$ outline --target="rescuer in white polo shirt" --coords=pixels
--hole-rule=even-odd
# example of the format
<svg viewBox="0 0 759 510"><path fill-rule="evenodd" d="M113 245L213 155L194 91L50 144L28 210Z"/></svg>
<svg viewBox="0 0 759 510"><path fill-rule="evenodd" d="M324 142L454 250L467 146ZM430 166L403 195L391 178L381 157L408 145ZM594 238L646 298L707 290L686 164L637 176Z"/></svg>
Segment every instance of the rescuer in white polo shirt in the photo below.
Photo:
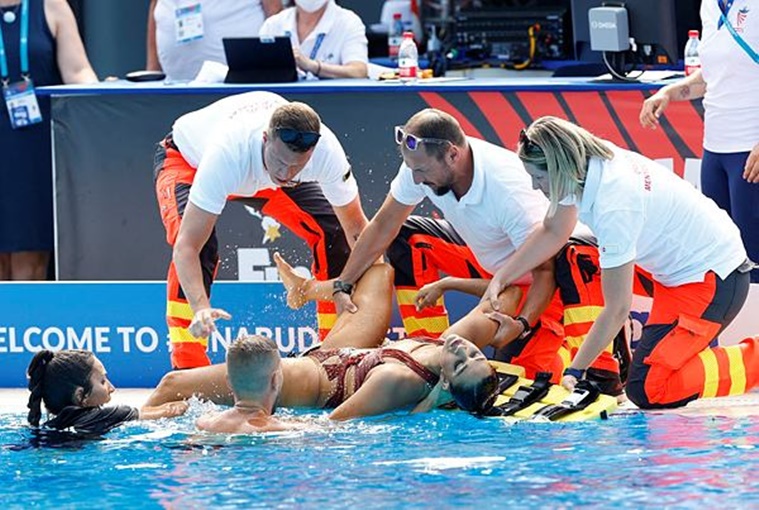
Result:
<svg viewBox="0 0 759 510"><path fill-rule="evenodd" d="M340 7L332 0L295 0L295 5L267 19L260 31L260 36L279 36L286 35L291 38L298 68L309 75L320 78L367 78L368 46L365 26L359 17L350 10Z"/></svg>
<svg viewBox="0 0 759 510"><path fill-rule="evenodd" d="M651 273L653 306L634 355L627 386L627 396L641 408L679 407L698 397L731 395L747 391L759 383L759 339L748 339L736 346L708 348L719 332L733 320L746 300L752 263L748 260L738 230L726 213L687 182L660 165L636 153L624 150L563 119L544 117L537 120L521 135L518 153L536 186L546 191L552 204L541 228L496 272L486 296L494 300L505 285L550 255L567 240L578 219L590 227L598 239L604 307L566 373L562 383L571 389L585 374L585 370L617 332L630 311L635 265Z"/></svg>
<svg viewBox="0 0 759 510"><path fill-rule="evenodd" d="M346 156L336 136L322 123L314 110L303 103L290 102L271 92L251 92L225 98L199 110L184 115L174 123L172 132L160 143L155 156L156 193L169 244L173 246L173 257L167 278L168 294L167 318L174 368L187 368L210 364L205 351L208 335L215 329L214 320L228 314L210 306L210 292L219 260L215 224L228 199L241 201L272 217L304 240L312 250L314 261L312 271L317 279L326 280L339 274L355 241L367 222L361 206L356 183ZM316 304L321 335L334 321L334 304L328 301Z"/></svg>
<svg viewBox="0 0 759 510"><path fill-rule="evenodd" d="M466 135L457 120L449 114L432 108L419 111L403 126L395 127L395 142L400 145L404 161L391 185L388 197L359 240L335 286L337 310L354 309L350 297L352 285L384 250L395 270L395 284L400 313L408 336L439 336L448 326L448 316L442 300L429 307L418 306L418 292L421 287L440 278L440 273L467 279L470 284L475 280L486 279L509 259L541 223L549 205L543 193L533 189L529 176L514 152ZM565 361L557 354L564 342L564 304L557 291L556 266L565 266L567 275L560 284L568 291L587 288L572 247L558 247L554 253L562 252L558 259L545 261L517 282L526 297L500 317L501 328L491 344L500 350L499 357L524 367L531 378L538 372L552 372L559 379ZM622 391L619 364L608 351L594 363L592 376L603 383L606 393L617 394ZM426 197L444 214L444 219L409 215ZM469 292L480 296L486 287L472 285ZM571 306L588 304L571 301Z"/></svg>

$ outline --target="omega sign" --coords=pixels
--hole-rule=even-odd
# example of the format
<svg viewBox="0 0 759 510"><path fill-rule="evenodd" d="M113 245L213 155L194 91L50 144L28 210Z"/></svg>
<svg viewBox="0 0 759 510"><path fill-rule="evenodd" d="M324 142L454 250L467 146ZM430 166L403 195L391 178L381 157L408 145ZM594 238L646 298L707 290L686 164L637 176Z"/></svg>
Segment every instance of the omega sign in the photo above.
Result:
<svg viewBox="0 0 759 510"><path fill-rule="evenodd" d="M591 28L594 29L616 29L617 27L616 23L614 22L601 22L594 20L591 23Z"/></svg>

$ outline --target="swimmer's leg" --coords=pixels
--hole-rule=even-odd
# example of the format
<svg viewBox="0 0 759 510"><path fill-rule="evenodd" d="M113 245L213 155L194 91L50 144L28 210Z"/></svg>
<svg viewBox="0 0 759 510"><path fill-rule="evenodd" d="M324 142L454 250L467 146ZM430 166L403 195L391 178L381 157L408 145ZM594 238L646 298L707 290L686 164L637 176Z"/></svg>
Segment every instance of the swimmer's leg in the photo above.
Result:
<svg viewBox="0 0 759 510"><path fill-rule="evenodd" d="M327 337L322 341L322 346L326 348L354 347L363 348L377 347L383 342L389 326L392 309L392 294L393 270L389 264L379 263L369 268L359 280L352 298L359 310L354 313L345 312L339 316ZM275 253L273 257L288 294L287 301L290 308L298 308L310 301L332 299L332 280L320 281L313 279L306 279L297 274L293 269L279 254Z"/></svg>
<svg viewBox="0 0 759 510"><path fill-rule="evenodd" d="M278 270L279 275L285 287L287 294L287 303L290 308L295 309L299 309L309 301L332 300L332 280L326 281L322 281L314 279L307 279L295 272L294 268L283 259L279 253L275 253L273 258Z"/></svg>

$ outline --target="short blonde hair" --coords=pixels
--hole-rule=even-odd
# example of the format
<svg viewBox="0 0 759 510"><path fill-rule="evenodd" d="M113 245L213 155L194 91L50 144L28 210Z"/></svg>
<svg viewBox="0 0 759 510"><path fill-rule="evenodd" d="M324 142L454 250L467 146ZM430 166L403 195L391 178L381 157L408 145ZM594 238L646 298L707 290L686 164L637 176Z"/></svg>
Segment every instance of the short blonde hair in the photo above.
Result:
<svg viewBox="0 0 759 510"><path fill-rule="evenodd" d="M236 339L228 348L226 359L228 376L231 388L236 396L244 398L253 395L259 395L266 392L272 374L279 368L281 360L278 347L273 340L259 335L248 335Z"/></svg>
<svg viewBox="0 0 759 510"><path fill-rule="evenodd" d="M610 148L602 140L581 127L568 121L552 116L537 118L525 131L525 136L521 136L517 154L522 161L533 165L540 169L548 172L550 206L548 212L548 216L554 215L561 200L572 195L581 196L585 182L589 159L594 156L611 161L614 155Z"/></svg>

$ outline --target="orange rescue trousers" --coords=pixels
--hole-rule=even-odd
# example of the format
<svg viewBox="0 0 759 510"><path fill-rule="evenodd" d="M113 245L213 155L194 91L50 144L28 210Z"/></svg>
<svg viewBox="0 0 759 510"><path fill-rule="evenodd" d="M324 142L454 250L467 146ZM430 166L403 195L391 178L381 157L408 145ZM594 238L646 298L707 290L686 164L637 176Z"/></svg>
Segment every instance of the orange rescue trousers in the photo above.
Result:
<svg viewBox="0 0 759 510"><path fill-rule="evenodd" d="M713 340L737 315L746 299L749 286L749 274L736 270L723 280L713 272L707 273L704 282L671 287L655 282L652 290L653 303L651 312L635 350L627 388L628 398L641 408L669 408L682 406L697 398L742 394L759 384L759 337L748 338L737 345L725 347L709 347Z"/></svg>
<svg viewBox="0 0 759 510"><path fill-rule="evenodd" d="M552 372L554 382L558 382L565 367L569 366L574 355L603 307L603 298L598 267L598 251L591 241L573 240L557 256L557 284L559 289L530 336L513 342L496 354L495 358L524 366L528 377L534 377L537 372ZM450 325L442 297L435 306L417 312L414 302L417 292L423 285L438 280L441 272L454 277L490 279L491 275L478 263L474 255L451 225L446 220L411 216L404 224L399 234L388 250L387 255L395 270L395 283L401 318L408 335L437 337ZM614 343L592 364L587 376L600 384L604 392L617 395L623 391L623 380L620 374L620 362L625 376L630 358L629 348L624 333L620 332ZM521 310L525 297L516 312ZM523 292L530 287L524 285Z"/></svg>

